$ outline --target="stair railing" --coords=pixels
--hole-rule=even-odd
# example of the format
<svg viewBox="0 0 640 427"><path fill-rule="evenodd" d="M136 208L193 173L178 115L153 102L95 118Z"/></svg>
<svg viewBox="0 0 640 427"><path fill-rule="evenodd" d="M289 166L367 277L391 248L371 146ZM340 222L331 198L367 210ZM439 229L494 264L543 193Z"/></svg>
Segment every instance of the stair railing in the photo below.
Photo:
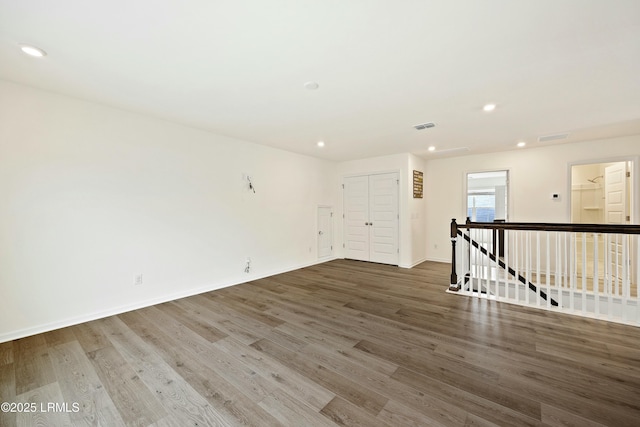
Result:
<svg viewBox="0 0 640 427"><path fill-rule="evenodd" d="M454 218L450 226L452 249L452 267L449 291L489 299L636 325L640 326L640 225L527 223L478 223L469 221L459 225Z"/></svg>

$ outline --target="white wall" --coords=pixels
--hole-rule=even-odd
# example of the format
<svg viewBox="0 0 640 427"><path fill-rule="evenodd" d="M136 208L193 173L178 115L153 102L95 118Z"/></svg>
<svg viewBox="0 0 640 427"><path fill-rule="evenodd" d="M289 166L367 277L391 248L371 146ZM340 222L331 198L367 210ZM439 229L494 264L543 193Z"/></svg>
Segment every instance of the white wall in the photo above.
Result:
<svg viewBox="0 0 640 427"><path fill-rule="evenodd" d="M316 205L336 205L335 164L217 135L211 133L6 82L0 82L0 305L0 342L22 336L316 263ZM249 192L242 173L250 174L257 192ZM252 258L252 273L244 274L246 257ZM132 286L136 274L143 274L143 285Z"/></svg>
<svg viewBox="0 0 640 427"><path fill-rule="evenodd" d="M54 328L234 284L307 265L317 262L317 205L335 206L334 241L337 256L341 256L342 228L342 180L345 175L400 171L400 267L410 267L426 259L450 261L449 223L452 217L464 220L464 183L465 172L510 169L510 217L511 221L564 222L569 220L569 163L615 160L623 156L640 156L640 136L428 161L406 153L337 164L241 141L176 124L0 81L0 342ZM412 199L412 170L424 171L424 199ZM242 174L250 174L257 190L255 194L249 191ZM252 273L244 274L246 257L252 258ZM143 285L133 286L133 278L142 273ZM562 194L559 202L549 199L553 191ZM635 195L640 173L636 165Z"/></svg>
<svg viewBox="0 0 640 427"><path fill-rule="evenodd" d="M493 170L510 170L509 207L509 220L524 222L570 222L570 164L575 163L584 163L616 160L623 157L640 155L640 135L619 138L509 151L498 153L483 154L441 159L434 159L426 161L425 183L426 215L427 258L431 260L450 262L451 245L449 235L449 225L453 217L462 223L465 219L464 204L464 184L466 173ZM635 194L638 194L639 170L635 168ZM552 193L560 193L560 200L555 201L550 198ZM639 222L637 205L639 197L635 197L636 211L635 223Z"/></svg>
<svg viewBox="0 0 640 427"><path fill-rule="evenodd" d="M424 191L424 181L423 184L423 198L413 198L413 171L416 170L424 173L423 180L426 176L425 165L425 160L409 153L408 160L407 179L408 217L410 221L410 232L411 245L410 266L413 266L426 260L426 249L427 243L425 213L426 197Z"/></svg>
<svg viewBox="0 0 640 427"><path fill-rule="evenodd" d="M400 230L400 248L399 267L409 268L425 260L425 239L423 218L424 212L425 199L413 199L413 169L424 171L424 161L419 157L406 153L394 155L377 157L344 162L338 165L338 175L341 179L346 176L360 175L387 172L399 172L400 182L399 200ZM336 228L339 241L343 240L343 223L339 220ZM342 212L343 199L340 199L340 212ZM340 243L339 248L343 248Z"/></svg>

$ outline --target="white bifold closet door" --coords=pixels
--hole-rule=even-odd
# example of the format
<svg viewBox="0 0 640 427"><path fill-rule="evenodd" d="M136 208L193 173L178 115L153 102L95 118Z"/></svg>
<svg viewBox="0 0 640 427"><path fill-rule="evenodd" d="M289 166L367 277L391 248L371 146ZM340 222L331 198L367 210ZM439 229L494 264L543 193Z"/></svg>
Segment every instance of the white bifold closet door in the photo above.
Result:
<svg viewBox="0 0 640 427"><path fill-rule="evenodd" d="M398 191L399 187L398 172L350 177L344 179L344 226L345 258L389 264L398 265L399 256L398 205Z"/></svg>

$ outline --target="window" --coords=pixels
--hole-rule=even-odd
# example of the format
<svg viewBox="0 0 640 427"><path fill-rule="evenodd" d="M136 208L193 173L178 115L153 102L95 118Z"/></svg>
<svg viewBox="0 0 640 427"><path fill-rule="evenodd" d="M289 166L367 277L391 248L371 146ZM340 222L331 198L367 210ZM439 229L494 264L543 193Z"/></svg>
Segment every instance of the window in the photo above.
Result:
<svg viewBox="0 0 640 427"><path fill-rule="evenodd" d="M492 222L495 220L507 220L507 201L508 171L504 170L502 171L480 172L467 174L467 196L466 209L467 215L473 222Z"/></svg>

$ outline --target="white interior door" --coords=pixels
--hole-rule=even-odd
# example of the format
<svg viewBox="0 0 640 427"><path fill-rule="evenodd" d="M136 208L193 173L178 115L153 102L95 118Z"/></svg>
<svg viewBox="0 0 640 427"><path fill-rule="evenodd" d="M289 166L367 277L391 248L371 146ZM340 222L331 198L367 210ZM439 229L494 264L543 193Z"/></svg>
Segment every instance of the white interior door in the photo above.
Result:
<svg viewBox="0 0 640 427"><path fill-rule="evenodd" d="M398 214L398 173L393 173L362 176L345 178L344 204L345 214L345 258L397 265L399 260L398 247L399 247Z"/></svg>
<svg viewBox="0 0 640 427"><path fill-rule="evenodd" d="M605 192L605 223L610 224L626 224L626 214L627 210L626 205L626 162L621 162L612 165L605 168L605 176L604 180Z"/></svg>
<svg viewBox="0 0 640 427"><path fill-rule="evenodd" d="M318 258L322 259L331 257L333 253L332 238L332 207L320 206L318 208Z"/></svg>
<svg viewBox="0 0 640 427"><path fill-rule="evenodd" d="M398 173L390 173L386 174L372 175L369 178L370 190L369 206L370 240L370 261L388 264L398 264Z"/></svg>
<svg viewBox="0 0 640 427"><path fill-rule="evenodd" d="M369 261L369 247L370 243L369 234L369 222L368 213L369 205L368 201L369 193L369 181L368 176L346 177L344 183L344 212L345 218L344 222L345 236L345 257L356 260Z"/></svg>
<svg viewBox="0 0 640 427"><path fill-rule="evenodd" d="M605 199L605 222L608 224L627 224L626 220L627 208L626 203L627 199L626 182L626 162L621 162L606 167L604 177ZM623 279L627 277L624 271L625 268L623 255L625 250L628 250L628 240L627 236L618 236L611 239L608 260L612 283L621 283Z"/></svg>

